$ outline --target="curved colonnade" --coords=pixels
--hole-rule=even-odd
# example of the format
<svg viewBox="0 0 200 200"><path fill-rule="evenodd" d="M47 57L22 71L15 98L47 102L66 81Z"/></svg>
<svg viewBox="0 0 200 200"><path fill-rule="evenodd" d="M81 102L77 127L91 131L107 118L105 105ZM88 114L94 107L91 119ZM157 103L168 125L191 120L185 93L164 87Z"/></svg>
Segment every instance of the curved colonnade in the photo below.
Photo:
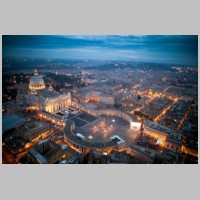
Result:
<svg viewBox="0 0 200 200"><path fill-rule="evenodd" d="M116 150L121 148L125 145L123 143L119 144L117 139L114 139L104 143L92 142L86 141L76 136L73 132L75 129L75 122L71 120L68 120L66 123L64 130L64 134L65 140L70 146L80 150L80 151L84 152L90 149L94 149L98 151L104 152L108 152L114 149L116 149ZM72 102L72 106L77 109L81 110L91 115L96 116L106 115L109 116L115 116L123 119L129 122L129 123L133 121L132 117L128 114L120 111L116 109L107 109L95 110L91 108L89 108L84 105L78 103Z"/></svg>

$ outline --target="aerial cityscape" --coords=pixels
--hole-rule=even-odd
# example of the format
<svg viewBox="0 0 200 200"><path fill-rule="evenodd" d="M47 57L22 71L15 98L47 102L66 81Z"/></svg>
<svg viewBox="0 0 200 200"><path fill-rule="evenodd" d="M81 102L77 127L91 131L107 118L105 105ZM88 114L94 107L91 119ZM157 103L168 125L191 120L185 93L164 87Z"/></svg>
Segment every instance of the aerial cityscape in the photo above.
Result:
<svg viewBox="0 0 200 200"><path fill-rule="evenodd" d="M198 164L198 35L193 35L2 35L2 164L8 164Z"/></svg>

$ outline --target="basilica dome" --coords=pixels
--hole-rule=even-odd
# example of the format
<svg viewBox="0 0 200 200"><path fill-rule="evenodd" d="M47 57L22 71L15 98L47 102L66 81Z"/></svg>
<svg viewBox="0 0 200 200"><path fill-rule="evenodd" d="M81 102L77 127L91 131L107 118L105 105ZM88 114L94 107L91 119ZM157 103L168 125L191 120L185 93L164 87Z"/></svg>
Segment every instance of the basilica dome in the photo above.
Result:
<svg viewBox="0 0 200 200"><path fill-rule="evenodd" d="M40 75L39 76L37 71L35 68L34 74L31 78L29 82L29 89L34 89L38 90L43 89L45 88L45 84L43 79Z"/></svg>

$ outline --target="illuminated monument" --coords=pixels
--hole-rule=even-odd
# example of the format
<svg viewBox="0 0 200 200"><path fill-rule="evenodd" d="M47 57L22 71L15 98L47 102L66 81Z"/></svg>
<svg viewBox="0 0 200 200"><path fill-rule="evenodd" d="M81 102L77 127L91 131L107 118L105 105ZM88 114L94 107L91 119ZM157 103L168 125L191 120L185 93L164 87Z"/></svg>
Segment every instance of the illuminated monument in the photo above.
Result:
<svg viewBox="0 0 200 200"><path fill-rule="evenodd" d="M26 103L33 107L33 108L39 110L43 110L52 113L62 109L66 107L71 105L71 95L70 93L64 94L62 94L58 92L53 89L52 85L51 85L47 88L45 87L45 83L42 77L38 75L38 71L36 70L35 69L34 74L31 78L29 84L29 89L30 89L29 93L25 95L26 101Z"/></svg>
<svg viewBox="0 0 200 200"><path fill-rule="evenodd" d="M45 84L43 79L39 74L38 76L38 72L35 68L34 74L31 78L29 84L29 89L34 90L34 89L36 90L40 90L45 88Z"/></svg>

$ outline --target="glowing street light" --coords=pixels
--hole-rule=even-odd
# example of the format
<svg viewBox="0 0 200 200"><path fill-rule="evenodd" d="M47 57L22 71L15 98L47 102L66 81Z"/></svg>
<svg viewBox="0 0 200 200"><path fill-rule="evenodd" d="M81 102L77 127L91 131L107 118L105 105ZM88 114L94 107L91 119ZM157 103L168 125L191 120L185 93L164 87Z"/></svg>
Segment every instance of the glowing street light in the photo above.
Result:
<svg viewBox="0 0 200 200"><path fill-rule="evenodd" d="M93 136L91 135L88 136L89 139L93 139Z"/></svg>

